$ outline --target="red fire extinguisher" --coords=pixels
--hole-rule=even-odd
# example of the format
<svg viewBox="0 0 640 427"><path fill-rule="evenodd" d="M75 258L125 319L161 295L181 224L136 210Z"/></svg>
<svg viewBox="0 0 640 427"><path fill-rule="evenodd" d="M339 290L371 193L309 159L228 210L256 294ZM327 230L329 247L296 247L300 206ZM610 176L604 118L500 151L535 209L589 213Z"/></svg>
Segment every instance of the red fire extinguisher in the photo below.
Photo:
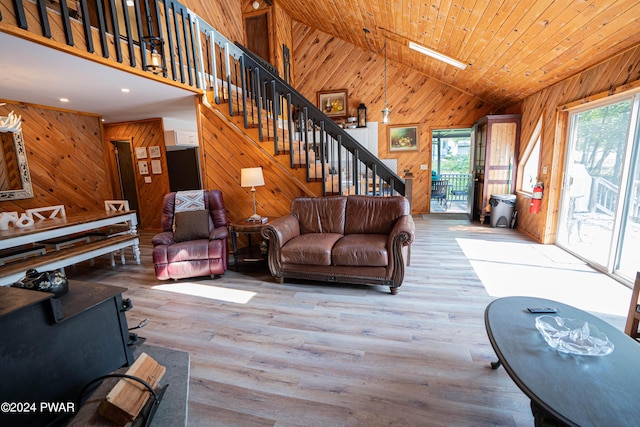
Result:
<svg viewBox="0 0 640 427"><path fill-rule="evenodd" d="M530 213L537 214L540 212L540 208L542 200L544 188L542 182L537 182L533 189L532 196L530 204Z"/></svg>

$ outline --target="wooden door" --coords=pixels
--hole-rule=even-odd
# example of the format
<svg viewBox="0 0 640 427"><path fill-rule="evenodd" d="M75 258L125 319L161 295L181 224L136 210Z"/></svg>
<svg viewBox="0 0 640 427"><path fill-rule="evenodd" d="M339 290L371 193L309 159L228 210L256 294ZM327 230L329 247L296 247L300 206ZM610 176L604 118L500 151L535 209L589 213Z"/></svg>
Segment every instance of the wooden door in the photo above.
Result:
<svg viewBox="0 0 640 427"><path fill-rule="evenodd" d="M487 178L487 192L490 194L508 194L512 193L513 182L512 181L512 174L515 169L515 148L517 124L513 122L508 123L496 123L492 125L490 141L488 147L486 170Z"/></svg>
<svg viewBox="0 0 640 427"><path fill-rule="evenodd" d="M271 56L269 30L269 13L261 13L263 14L249 16L245 17L245 30L246 44L247 48L258 55L270 64L271 60Z"/></svg>
<svg viewBox="0 0 640 427"><path fill-rule="evenodd" d="M475 145L474 172L475 176L474 217L484 223L484 217L489 215L489 200L492 194L511 194L514 190L517 162L516 153L518 152L520 132L520 125L521 115L498 115L486 116L475 124Z"/></svg>
<svg viewBox="0 0 640 427"><path fill-rule="evenodd" d="M138 218L138 224L141 224L140 212L134 167L130 140L115 140L111 141L115 148L114 152L118 175L120 194L120 198L129 202L129 206L131 210L135 210Z"/></svg>

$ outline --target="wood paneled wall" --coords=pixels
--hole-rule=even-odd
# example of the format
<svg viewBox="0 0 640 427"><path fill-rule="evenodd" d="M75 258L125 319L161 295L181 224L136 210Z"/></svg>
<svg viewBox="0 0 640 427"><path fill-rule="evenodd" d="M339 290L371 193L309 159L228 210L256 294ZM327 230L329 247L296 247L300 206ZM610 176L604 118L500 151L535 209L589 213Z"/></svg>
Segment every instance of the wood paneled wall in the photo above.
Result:
<svg viewBox="0 0 640 427"><path fill-rule="evenodd" d="M262 166L265 185L256 188L257 214L273 218L282 216L290 212L291 200L296 197L312 195L289 170L272 157L257 142L257 131L254 139L245 136L239 127L230 126L228 120L221 113L203 105L201 111L201 125L202 145L204 149L204 159L203 166L204 172L203 185L205 189L218 189L222 191L230 221L248 217L254 213L250 188L241 188L240 176L242 168Z"/></svg>
<svg viewBox="0 0 640 427"><path fill-rule="evenodd" d="M192 0L182 0L181 3L185 5L226 37L233 42L238 41L242 43L244 39L242 11L243 2L236 0L218 0L214 1Z"/></svg>
<svg viewBox="0 0 640 427"><path fill-rule="evenodd" d="M380 158L397 158L399 175L403 177L405 169L409 169L415 177L413 185L413 213L428 213L430 208L431 150L431 130L439 128L471 127L475 121L487 114L499 112L496 108L469 94L461 91L397 63L387 60L387 104L391 112L391 125L419 124L419 152L389 153L388 132L389 126L382 124L381 112L384 107L384 58L382 53L374 54L294 21L292 31L294 44L293 48L296 89L310 100L315 101L319 90L348 89L348 113L356 115L357 106L363 102L368 108L368 120L379 122L378 154ZM369 40L378 49L383 40ZM428 165L428 170L421 170L419 165Z"/></svg>
<svg viewBox="0 0 640 427"><path fill-rule="evenodd" d="M22 131L34 193L34 198L0 202L0 210L21 212L25 209L63 204L68 214L100 210L104 210L103 200L113 198L112 186L106 163L106 154L104 150L101 135L101 125L99 116L45 108L33 105L12 103L8 100L6 105L0 107L0 116L6 115L13 110L22 117Z"/></svg>
<svg viewBox="0 0 640 427"><path fill-rule="evenodd" d="M287 46L290 52L290 58L289 62L291 79L290 84L295 87L294 54L293 50L292 27L293 21L285 11L276 2L273 7L274 24L274 42L275 50L274 54L276 63L274 64L280 73L281 78L285 79L283 44Z"/></svg>
<svg viewBox="0 0 640 427"><path fill-rule="evenodd" d="M109 141L116 140L130 140L136 181L140 222L140 228L147 230L161 230L160 216L163 198L170 190L167 168L166 153L164 137L164 128L162 119L158 118L141 121L111 124L104 126L104 147L108 154L108 163L114 182L116 197L121 198L119 186L117 182L118 174L115 159L114 146ZM152 159L148 157L140 160L136 158L135 153L136 148L144 148L149 157L149 149L152 145L160 148L161 155L160 159ZM153 174L151 170L151 160L161 160L162 174ZM138 161L148 162L149 175L141 175L138 169ZM145 177L150 178L152 182L145 182Z"/></svg>
<svg viewBox="0 0 640 427"><path fill-rule="evenodd" d="M520 154L525 151L540 117L543 118L539 178L546 185L540 214L529 214L530 199L518 195L516 208L519 212L518 221L518 228L542 243L553 243L555 239L566 141L566 113L558 112L558 107L599 93L610 92L623 85L640 80L640 46L626 51L602 63L526 98L522 103L511 108L509 112L522 114L522 133L520 148ZM548 173L543 176L542 171L546 166Z"/></svg>

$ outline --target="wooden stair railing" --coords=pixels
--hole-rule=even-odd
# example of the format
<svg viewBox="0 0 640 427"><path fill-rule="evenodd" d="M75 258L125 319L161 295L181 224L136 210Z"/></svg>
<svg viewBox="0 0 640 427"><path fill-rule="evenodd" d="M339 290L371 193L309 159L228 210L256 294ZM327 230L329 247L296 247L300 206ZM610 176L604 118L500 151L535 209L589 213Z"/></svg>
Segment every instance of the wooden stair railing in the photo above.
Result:
<svg viewBox="0 0 640 427"><path fill-rule="evenodd" d="M139 8L116 8L115 0L95 2L80 0L74 4L77 10L69 10L65 1L60 4L60 14L46 7L38 14L39 3L13 2L5 17L0 14L0 21L31 32L45 44L52 46L61 43L85 52L82 56L88 59L93 55L119 63L120 67L146 71L154 78L162 78L181 87L185 85L207 94L212 91L213 102L218 105L226 104L230 117L241 117L245 129L257 127L259 140L273 144L273 156L288 154L291 168L306 167L308 181L319 180L323 182L323 194L342 194L346 191L361 194L369 193L382 195L399 194L405 195L405 181L398 176L279 76L276 69L241 45L232 43L209 24L176 0L151 0ZM160 68L149 67L148 54L157 46L163 61ZM54 21L63 28L63 32L53 32L50 28ZM40 18L27 22L26 15ZM114 38L113 34L127 35ZM148 22L149 28L142 27Z"/></svg>
<svg viewBox="0 0 640 427"><path fill-rule="evenodd" d="M210 69L217 74L213 86L213 100L220 105L227 104L230 117L241 115L245 128L257 128L259 141L273 143L273 155L289 154L290 168L305 167L307 171L307 181L319 180L324 183L323 194L373 194L380 195L405 194L405 182L378 159L323 113L313 104L280 78L271 66L265 66L265 62L239 44L232 45L216 34L209 42L214 52L211 56L218 60Z"/></svg>

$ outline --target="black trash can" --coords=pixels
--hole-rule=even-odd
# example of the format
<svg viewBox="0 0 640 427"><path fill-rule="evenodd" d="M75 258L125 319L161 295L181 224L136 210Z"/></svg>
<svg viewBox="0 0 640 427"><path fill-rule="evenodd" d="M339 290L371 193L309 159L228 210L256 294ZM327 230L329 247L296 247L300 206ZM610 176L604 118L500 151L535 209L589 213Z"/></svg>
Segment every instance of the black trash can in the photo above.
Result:
<svg viewBox="0 0 640 427"><path fill-rule="evenodd" d="M490 218L491 227L497 227L510 228L514 209L516 202L516 196L512 194L492 194L490 196L489 203L491 207Z"/></svg>

